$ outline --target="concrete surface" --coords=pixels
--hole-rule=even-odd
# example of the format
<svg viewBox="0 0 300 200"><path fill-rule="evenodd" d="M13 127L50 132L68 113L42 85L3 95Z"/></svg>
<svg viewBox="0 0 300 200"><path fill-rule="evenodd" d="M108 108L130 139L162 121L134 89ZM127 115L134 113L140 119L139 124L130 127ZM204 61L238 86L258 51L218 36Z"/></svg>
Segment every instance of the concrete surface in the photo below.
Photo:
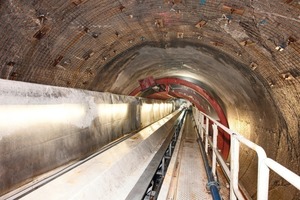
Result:
<svg viewBox="0 0 300 200"><path fill-rule="evenodd" d="M61 200L66 200L71 199L75 200L90 199L108 200L117 199L125 199L131 190L145 170L172 129L181 111L175 111L175 112L147 127L128 139L120 143L92 159L43 186L20 199L27 200L52 199Z"/></svg>
<svg viewBox="0 0 300 200"><path fill-rule="evenodd" d="M102 93L34 84L10 81L4 80L0 80L0 156L0 196L31 180L38 175L65 164L73 160L80 159L94 152L105 145L131 132L146 126L160 119L173 111L173 104L170 102L164 102L156 100L144 100L140 98L129 97L107 93Z"/></svg>

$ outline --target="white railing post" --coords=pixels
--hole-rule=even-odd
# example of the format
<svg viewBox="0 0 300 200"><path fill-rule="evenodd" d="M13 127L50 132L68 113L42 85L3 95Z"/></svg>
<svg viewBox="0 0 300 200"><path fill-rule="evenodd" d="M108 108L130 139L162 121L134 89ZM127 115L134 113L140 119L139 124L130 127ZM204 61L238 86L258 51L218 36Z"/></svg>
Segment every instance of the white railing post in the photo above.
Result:
<svg viewBox="0 0 300 200"><path fill-rule="evenodd" d="M267 168L271 169L286 180L293 185L299 190L300 190L300 176L299 176L295 173L285 167L281 165L275 161L269 158L268 157L265 161L265 164L269 167Z"/></svg>
<svg viewBox="0 0 300 200"><path fill-rule="evenodd" d="M201 132L200 128L201 126L201 122L199 118L197 118L196 121L196 126L198 131L199 131L201 137ZM200 115L201 117L201 114Z"/></svg>
<svg viewBox="0 0 300 200"><path fill-rule="evenodd" d="M201 141L202 139L202 135L201 137L202 134L201 125L202 127L201 122L201 116L204 114L200 113L199 114L197 117L198 117L196 123L197 121L196 125L198 129L200 135Z"/></svg>
<svg viewBox="0 0 300 200"><path fill-rule="evenodd" d="M217 140L218 132L218 128L217 124L214 123L212 126L213 128L213 149L216 149L217 151ZM213 153L212 158L212 173L215 179L216 179L216 154L214 150L211 152Z"/></svg>
<svg viewBox="0 0 300 200"><path fill-rule="evenodd" d="M231 150L230 165L230 200L234 200L238 199L236 197L235 190L238 190L238 182L239 176L238 178L239 170L239 142L236 137L236 134L232 134L231 137Z"/></svg>
<svg viewBox="0 0 300 200"><path fill-rule="evenodd" d="M208 153L208 142L209 128L209 119L210 118L206 117L206 121L205 136L205 152Z"/></svg>
<svg viewBox="0 0 300 200"><path fill-rule="evenodd" d="M267 157L265 152L261 147L257 147L256 152L257 150L258 160L258 167L257 186L257 200L267 200L268 198L269 179L269 169L265 162L265 161Z"/></svg>
<svg viewBox="0 0 300 200"><path fill-rule="evenodd" d="M200 132L202 143L203 141L204 138L203 137L204 133L203 135L204 120L204 116L202 113L200 116L200 121L201 119L200 124Z"/></svg>

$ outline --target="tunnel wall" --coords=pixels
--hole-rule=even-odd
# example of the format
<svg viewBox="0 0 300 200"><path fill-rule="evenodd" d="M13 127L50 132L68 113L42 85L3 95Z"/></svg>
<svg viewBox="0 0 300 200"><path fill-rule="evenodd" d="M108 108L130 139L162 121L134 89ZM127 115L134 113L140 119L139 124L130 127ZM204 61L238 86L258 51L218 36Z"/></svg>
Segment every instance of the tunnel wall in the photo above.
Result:
<svg viewBox="0 0 300 200"><path fill-rule="evenodd" d="M73 160L80 159L94 152L105 145L131 132L142 128L158 120L172 112L175 105L171 102L144 99L119 95L56 87L4 80L0 80L0 156L0 196L30 181L35 177L41 174L65 164Z"/></svg>

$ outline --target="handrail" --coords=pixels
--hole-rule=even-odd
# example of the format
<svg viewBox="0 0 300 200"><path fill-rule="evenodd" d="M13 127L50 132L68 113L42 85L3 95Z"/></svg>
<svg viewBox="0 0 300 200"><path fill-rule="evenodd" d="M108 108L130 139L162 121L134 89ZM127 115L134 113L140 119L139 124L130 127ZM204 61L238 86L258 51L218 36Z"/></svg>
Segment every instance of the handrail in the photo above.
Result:
<svg viewBox="0 0 300 200"><path fill-rule="evenodd" d="M205 150L208 154L208 143L213 150L212 161L212 170L215 174L216 165L217 161L219 163L226 175L230 181L230 200L245 199L242 193L239 188L238 176L239 170L239 160L240 142L256 152L258 159L257 189L257 200L268 200L269 178L269 173L270 169L277 173L279 175L300 190L300 176L273 160L268 158L263 148L247 139L240 134L226 127L211 117L204 113L198 110L194 109L193 112L194 117L199 133L201 139L205 144ZM225 131L225 133L231 135L230 166L230 170L226 163L226 162L223 158L218 151L217 147L217 143L218 127ZM209 120L214 124L212 126L213 130L213 142L209 136Z"/></svg>
<svg viewBox="0 0 300 200"><path fill-rule="evenodd" d="M298 179L293 178L296 176L300 177L299 176L285 167L281 165L275 161L269 158L268 157L265 161L266 165L271 169L276 172L276 173L282 177L287 181L293 185L299 190L300 190L300 180Z"/></svg>

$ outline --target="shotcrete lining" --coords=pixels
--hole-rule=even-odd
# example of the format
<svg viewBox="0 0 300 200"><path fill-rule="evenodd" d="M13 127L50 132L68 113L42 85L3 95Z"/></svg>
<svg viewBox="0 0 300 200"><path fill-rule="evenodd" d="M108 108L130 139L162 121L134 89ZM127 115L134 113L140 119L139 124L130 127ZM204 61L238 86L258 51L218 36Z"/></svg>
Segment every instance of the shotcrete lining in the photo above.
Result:
<svg viewBox="0 0 300 200"><path fill-rule="evenodd" d="M275 154L279 161L294 169L299 173L299 104L299 35L299 6L297 1L284 1L280 0L268 1L255 0L251 1L234 0L230 1L202 1L158 1L154 0L124 1L64 1L60 0L30 1L12 0L2 2L0 6L1 16L1 22L0 27L3 33L0 39L2 45L0 74L1 78L41 83L100 91L107 91L122 94L127 94L137 86L137 80L147 74L152 76L152 70L156 77L171 76L184 72L186 77L192 77L210 85L212 92L216 92L218 97L224 101L231 126L266 148L271 154ZM249 80L238 89L236 76L226 76L222 73L213 74L225 83L232 82L232 88L216 85L220 80L208 79L204 70L201 77L194 77L197 67L188 62L194 57L187 58L182 66L177 61L175 67L162 62L148 70L138 70L138 64L134 75L130 74L122 76L122 70L126 71L124 62L120 62L114 69L114 62L123 57L127 58L130 64L141 47L148 46L166 48L186 48L180 45L183 41L190 42L196 46L204 44L225 52L225 61L227 54L244 63L248 69L251 62L257 63L257 68L253 73L262 80L263 86L251 75ZM290 36L297 40L290 44L281 52L275 50L276 46L286 43ZM42 38L38 39L33 37L44 25L50 29ZM231 6L235 9L245 10L242 15L230 10L225 10L223 6ZM93 50L95 54L86 61L82 57L88 50ZM282 73L291 72L295 78L287 80L282 77ZM249 85L253 88L254 94L249 95L243 87ZM207 23L201 28L194 27L199 20L203 20ZM158 19L162 20L163 24L160 28L154 23ZM47 17L43 23L37 18L43 14ZM53 66L60 56L64 56L59 65ZM157 69L159 65L166 70L161 73ZM177 33L183 33L183 38L178 38ZM150 54L145 61L152 60ZM93 37L93 33L98 33L98 37ZM241 74L251 74L249 70ZM201 48L202 52L210 48ZM122 81L123 77L130 81ZM244 66L237 71L243 71ZM117 80L118 83L111 87ZM122 4L124 9L120 10ZM87 27L89 32L85 31Z"/></svg>

